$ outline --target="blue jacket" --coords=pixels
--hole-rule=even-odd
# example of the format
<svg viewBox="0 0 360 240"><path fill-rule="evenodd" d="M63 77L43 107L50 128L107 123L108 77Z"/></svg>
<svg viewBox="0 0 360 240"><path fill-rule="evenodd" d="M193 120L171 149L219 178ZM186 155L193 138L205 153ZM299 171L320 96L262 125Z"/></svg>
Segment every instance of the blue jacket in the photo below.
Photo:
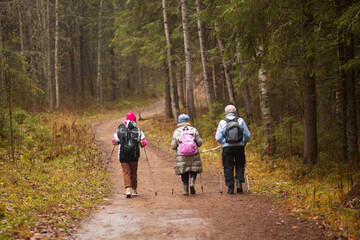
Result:
<svg viewBox="0 0 360 240"><path fill-rule="evenodd" d="M236 146L245 146L246 144L250 139L250 133L245 122L242 118L239 118L238 121L239 124L241 129L243 130L243 139L241 142L237 143L226 143L225 136L225 130L227 123L224 119L219 122L215 137L216 141L222 144L223 147ZM232 120L235 118L235 114L233 113L228 113L226 116L227 119Z"/></svg>

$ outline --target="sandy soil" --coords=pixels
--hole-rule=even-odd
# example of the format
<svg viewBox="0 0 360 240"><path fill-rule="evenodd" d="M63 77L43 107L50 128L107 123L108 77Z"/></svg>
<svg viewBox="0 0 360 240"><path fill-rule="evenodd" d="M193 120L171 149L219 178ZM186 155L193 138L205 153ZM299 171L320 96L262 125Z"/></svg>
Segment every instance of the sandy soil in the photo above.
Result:
<svg viewBox="0 0 360 240"><path fill-rule="evenodd" d="M264 197L248 194L227 195L224 187L224 194L219 193L219 169L212 169L208 172L202 174L203 192L200 187L200 175L196 181L196 195L182 196L183 189L180 177L176 175L174 195L171 193L173 177L173 166L174 156L156 147L149 142L146 151L154 179L157 192L156 196L145 154L144 149L141 149L141 156L139 160L138 180L139 184L138 189L140 196L126 199L124 195L124 186L121 167L116 154L112 155L112 162L109 170L112 174L112 179L115 185L114 193L111 199L107 199L107 204L99 207L83 222L74 238L83 240L90 239L327 239L325 230L320 226L300 218L289 216L287 212L281 210L281 206ZM112 149L111 138L117 126L124 120L126 116L121 116L117 119L104 122L95 126L95 135L104 150L105 155L109 157ZM141 117L145 118L162 113L163 104L160 102L141 112ZM137 117L139 111L135 111ZM141 121L138 123L141 129Z"/></svg>

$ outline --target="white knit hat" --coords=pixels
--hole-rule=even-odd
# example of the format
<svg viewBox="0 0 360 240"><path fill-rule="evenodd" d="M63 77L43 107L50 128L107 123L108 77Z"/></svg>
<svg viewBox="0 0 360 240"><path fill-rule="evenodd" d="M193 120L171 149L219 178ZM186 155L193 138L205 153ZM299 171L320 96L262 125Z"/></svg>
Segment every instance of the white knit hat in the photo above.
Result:
<svg viewBox="0 0 360 240"><path fill-rule="evenodd" d="M232 113L236 112L236 107L233 105L227 105L225 108L225 113Z"/></svg>

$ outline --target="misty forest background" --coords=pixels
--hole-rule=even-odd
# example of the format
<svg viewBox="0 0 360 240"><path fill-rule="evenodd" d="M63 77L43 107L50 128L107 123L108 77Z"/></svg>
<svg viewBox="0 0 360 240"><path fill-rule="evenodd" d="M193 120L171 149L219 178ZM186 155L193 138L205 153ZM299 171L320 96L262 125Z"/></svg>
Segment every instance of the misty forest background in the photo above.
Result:
<svg viewBox="0 0 360 240"><path fill-rule="evenodd" d="M187 113L199 129L202 136L212 138L218 122L223 116L223 107L230 103L235 105L248 125L252 134L251 151L257 152L261 161L275 161L281 159L288 163L295 162L299 167L297 176L303 177L318 167L330 175L337 176L334 183L342 194L340 199L347 208L360 209L359 155L360 71L360 2L353 0L277 0L273 1L265 0L149 0L145 1L129 0L4 0L0 2L0 154L2 166L23 161L25 153L31 149L33 158L42 148L33 135L33 141L24 142L24 135L29 135L24 119L41 114L87 113L116 108L121 109L125 104L129 109L139 103L136 99L146 99L141 104L151 99L164 98L165 117L176 121L178 114ZM52 124L51 149L43 159L50 160L58 149L54 146L58 142L55 130L67 132ZM84 130L72 122L67 129L81 135ZM62 143L70 144L71 139L64 138ZM36 133L38 139L44 139L42 133ZM36 120L31 120L27 126L35 125ZM360 218L360 213L356 212L356 219ZM84 143L78 148L89 146ZM5 217L7 209L3 210Z"/></svg>

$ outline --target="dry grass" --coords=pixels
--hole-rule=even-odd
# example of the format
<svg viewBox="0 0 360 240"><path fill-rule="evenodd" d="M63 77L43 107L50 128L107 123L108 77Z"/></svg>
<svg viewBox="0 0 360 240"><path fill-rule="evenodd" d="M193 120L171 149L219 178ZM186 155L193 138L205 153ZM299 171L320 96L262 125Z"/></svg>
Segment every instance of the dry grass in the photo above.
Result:
<svg viewBox="0 0 360 240"><path fill-rule="evenodd" d="M291 214L297 215L311 220L316 222L331 230L335 231L335 235L348 237L350 239L360 236L359 224L360 220L360 213L359 209L349 209L341 207L340 203L350 187L347 181L341 177L338 170L339 166L330 164L324 160L320 161L316 167L303 166L300 160L278 159L261 159L258 153L258 147L254 143L250 142L246 148L246 152L250 184L252 193L268 196L283 204L284 208ZM144 131L149 142L169 152L173 152L170 148L170 144L173 131L177 128L172 119L159 118L155 118L141 122L141 126ZM220 152L218 148L214 150L219 144L215 142L213 135L205 135L201 135L204 143L200 149L205 172L207 167L212 166L219 168L220 164ZM359 173L354 173L354 178L358 177Z"/></svg>

